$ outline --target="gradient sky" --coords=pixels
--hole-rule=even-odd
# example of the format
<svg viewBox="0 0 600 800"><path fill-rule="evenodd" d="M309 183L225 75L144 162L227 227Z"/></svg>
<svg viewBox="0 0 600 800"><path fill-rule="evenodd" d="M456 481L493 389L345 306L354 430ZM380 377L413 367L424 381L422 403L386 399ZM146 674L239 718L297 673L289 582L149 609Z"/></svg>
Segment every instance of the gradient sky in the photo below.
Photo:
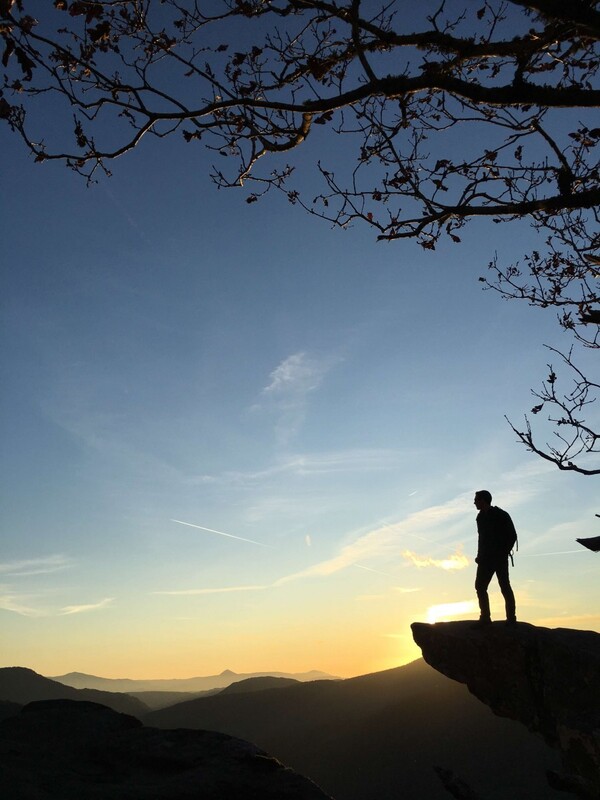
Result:
<svg viewBox="0 0 600 800"><path fill-rule="evenodd" d="M178 141L145 141L138 151L113 165L113 176L88 189L82 179L55 164L36 165L3 126L2 437L3 442L0 576L1 666L23 665L49 676L75 670L108 677L165 678L235 672L324 670L345 677L400 665L420 656L410 636L410 622L474 618L475 489L485 488L513 515L521 544L512 575L519 619L541 625L600 630L600 557L578 546L574 537L599 535L598 479L560 473L518 445L503 415L518 422L533 403L529 392L547 375L547 345L569 347L552 310L545 313L482 291L478 279L495 253L506 264L541 242L526 224L471 224L459 245L443 244L432 254L411 243L377 244L369 229L335 230L275 197L248 205L242 192L217 190L208 179L211 154ZM492 608L502 618L502 601L493 583ZM311 181L311 153L298 162Z"/></svg>

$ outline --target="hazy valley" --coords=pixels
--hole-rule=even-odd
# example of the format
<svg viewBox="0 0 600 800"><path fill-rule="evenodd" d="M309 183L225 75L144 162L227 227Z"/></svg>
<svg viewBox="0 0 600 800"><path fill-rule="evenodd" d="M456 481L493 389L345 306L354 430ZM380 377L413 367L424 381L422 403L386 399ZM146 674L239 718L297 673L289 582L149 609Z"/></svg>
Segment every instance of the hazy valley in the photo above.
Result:
<svg viewBox="0 0 600 800"><path fill-rule="evenodd" d="M224 681L230 678L229 686L208 688L203 696L186 695L178 692L140 691L133 697L123 693L68 686L21 668L0 669L1 716L10 718L28 701L50 699L90 700L133 715L152 728L172 729L185 728L215 731L249 741L314 782L337 800L368 800L389 798L447 800L448 795L433 770L437 765L452 770L491 800L542 800L560 794L551 792L545 781L545 769L557 767L557 756L540 740L516 722L496 717L461 685L444 677L420 660L400 668L344 680L317 680L301 682L292 677L256 675L248 678L227 671L216 677ZM96 685L112 685L109 680L96 678ZM130 681L137 690L141 682Z"/></svg>

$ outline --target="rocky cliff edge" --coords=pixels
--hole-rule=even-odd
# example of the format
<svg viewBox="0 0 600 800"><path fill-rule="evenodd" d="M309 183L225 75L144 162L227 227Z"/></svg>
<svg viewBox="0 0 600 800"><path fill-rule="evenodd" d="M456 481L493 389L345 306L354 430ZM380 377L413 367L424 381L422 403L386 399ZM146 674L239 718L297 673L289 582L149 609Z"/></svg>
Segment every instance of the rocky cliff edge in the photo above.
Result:
<svg viewBox="0 0 600 800"><path fill-rule="evenodd" d="M466 685L473 695L486 704L498 715L521 721L532 731L540 733L549 744L561 752L566 775L548 775L554 788L562 788L585 798L600 798L600 634L590 631L543 628L524 623L508 627L498 623L483 629L472 629L473 622L430 623L412 623L413 638L421 649L426 662L443 674Z"/></svg>

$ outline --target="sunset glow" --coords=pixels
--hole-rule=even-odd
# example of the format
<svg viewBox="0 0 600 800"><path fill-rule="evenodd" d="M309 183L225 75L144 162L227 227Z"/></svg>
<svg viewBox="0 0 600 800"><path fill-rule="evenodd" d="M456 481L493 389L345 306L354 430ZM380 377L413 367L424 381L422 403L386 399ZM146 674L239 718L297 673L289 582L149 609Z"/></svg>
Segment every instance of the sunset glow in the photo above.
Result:
<svg viewBox="0 0 600 800"><path fill-rule="evenodd" d="M463 569L471 563L469 559L460 550L445 558L439 559L418 555L411 551L402 551L401 556L406 559L419 568L434 567L445 570L458 570Z"/></svg>
<svg viewBox="0 0 600 800"><path fill-rule="evenodd" d="M427 617L426 621L431 624L444 621L449 621L469 615L477 615L478 610L476 601L471 600L435 605L430 607L427 612Z"/></svg>

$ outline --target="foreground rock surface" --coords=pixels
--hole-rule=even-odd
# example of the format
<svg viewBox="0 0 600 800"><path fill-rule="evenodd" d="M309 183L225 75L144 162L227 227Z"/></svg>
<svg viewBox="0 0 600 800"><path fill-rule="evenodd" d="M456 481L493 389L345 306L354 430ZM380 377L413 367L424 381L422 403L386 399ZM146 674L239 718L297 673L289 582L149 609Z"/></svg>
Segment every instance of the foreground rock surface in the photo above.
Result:
<svg viewBox="0 0 600 800"><path fill-rule="evenodd" d="M436 624L412 623L413 639L420 646L425 660L443 674L466 685L475 696L489 706L496 714L520 721L533 731L539 732L550 745L560 750L567 776L554 776L554 785L569 789L583 797L600 797L600 634L589 631L541 628L523 623L508 628L499 623L474 631L468 621Z"/></svg>
<svg viewBox="0 0 600 800"><path fill-rule="evenodd" d="M56 798L62 800L208 800L278 800L284 797L293 800L327 800L327 796L313 783L297 774L249 743L219 733L190 730L161 730L145 727L136 719L94 703L63 700L32 702L18 715L0 722L0 797L16 800L37 800Z"/></svg>

